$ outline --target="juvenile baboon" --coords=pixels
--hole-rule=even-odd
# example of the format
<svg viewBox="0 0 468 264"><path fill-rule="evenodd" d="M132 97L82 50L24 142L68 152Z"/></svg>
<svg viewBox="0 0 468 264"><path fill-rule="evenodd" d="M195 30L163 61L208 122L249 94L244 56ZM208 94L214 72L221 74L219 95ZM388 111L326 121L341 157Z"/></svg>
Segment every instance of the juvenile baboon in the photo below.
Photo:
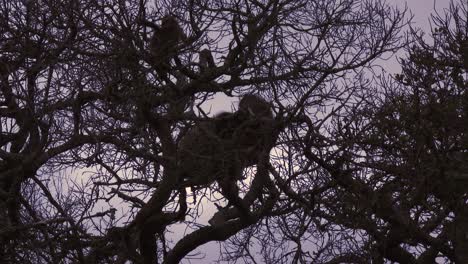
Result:
<svg viewBox="0 0 468 264"><path fill-rule="evenodd" d="M238 113L243 116L245 121L238 126L233 136L244 159L244 163L248 166L255 165L258 161L258 156L268 142L273 134L273 115L271 109L271 104L256 95L248 94L243 97L239 103L239 108Z"/></svg>
<svg viewBox="0 0 468 264"><path fill-rule="evenodd" d="M203 50L199 52L199 61L200 73L204 74L203 73L207 70L215 67L215 64L214 59L210 50L206 49L203 49Z"/></svg>
<svg viewBox="0 0 468 264"><path fill-rule="evenodd" d="M186 37L182 29L174 16L166 15L162 20L160 27L154 26L154 33L151 39L149 49L150 47L150 52L153 57L152 59L152 63L156 70L158 74L162 77L166 77L170 69L170 62L172 58L176 55L177 51L176 49L178 44L186 39Z"/></svg>

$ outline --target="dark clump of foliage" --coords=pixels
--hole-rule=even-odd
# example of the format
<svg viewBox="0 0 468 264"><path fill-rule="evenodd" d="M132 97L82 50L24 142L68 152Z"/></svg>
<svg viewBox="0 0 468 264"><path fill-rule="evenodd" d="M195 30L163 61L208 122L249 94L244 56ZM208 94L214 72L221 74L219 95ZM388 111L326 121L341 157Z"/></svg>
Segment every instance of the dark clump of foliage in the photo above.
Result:
<svg viewBox="0 0 468 264"><path fill-rule="evenodd" d="M220 243L215 257L223 263L468 263L468 6L464 0L453 4L443 13L432 17L432 33L426 35L410 26L406 10L399 10L382 1L284 0L241 1L55 0L21 1L0 1L0 263L207 263L205 243ZM208 106L226 96L233 102L249 97L262 102L257 108L241 106L231 112L213 115ZM400 74L376 74L376 60L404 50ZM187 171L191 155L203 156L194 158ZM213 171L222 171L217 175L205 175Z"/></svg>

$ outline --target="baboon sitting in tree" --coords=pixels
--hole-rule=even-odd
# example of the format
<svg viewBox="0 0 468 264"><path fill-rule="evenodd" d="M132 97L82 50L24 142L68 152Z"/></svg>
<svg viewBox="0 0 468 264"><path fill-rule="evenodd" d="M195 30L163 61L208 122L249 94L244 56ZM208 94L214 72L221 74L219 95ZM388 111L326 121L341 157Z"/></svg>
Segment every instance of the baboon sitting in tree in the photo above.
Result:
<svg viewBox="0 0 468 264"><path fill-rule="evenodd" d="M203 49L203 50L199 52L199 61L200 73L202 74L206 72L208 70L216 67L211 51L208 49Z"/></svg>
<svg viewBox="0 0 468 264"><path fill-rule="evenodd" d="M186 39L186 37L183 31L175 17L170 15L166 15L162 20L160 27L153 25L154 33L151 39L149 48L152 56L152 63L159 76L163 78L167 78L167 75L170 70L170 63L172 58L176 55L177 51L176 49L178 44Z"/></svg>
<svg viewBox="0 0 468 264"><path fill-rule="evenodd" d="M237 180L241 179L243 170L247 167L258 163L258 157L273 134L271 129L273 117L270 104L259 97L252 95L246 95L240 102L238 111L234 113L222 113L209 120L201 122L189 130L181 140L179 147L179 167L186 186L201 187L207 187L216 180L221 188L222 194L228 199L229 203L238 207L242 207L241 200L238 196ZM245 214L248 209L240 208Z"/></svg>

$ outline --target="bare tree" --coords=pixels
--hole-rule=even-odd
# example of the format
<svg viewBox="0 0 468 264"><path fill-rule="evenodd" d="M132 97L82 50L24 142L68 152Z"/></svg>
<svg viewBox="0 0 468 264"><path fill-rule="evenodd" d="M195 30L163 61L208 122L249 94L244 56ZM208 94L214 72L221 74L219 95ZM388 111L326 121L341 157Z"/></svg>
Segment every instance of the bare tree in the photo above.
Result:
<svg viewBox="0 0 468 264"><path fill-rule="evenodd" d="M468 111L466 53L468 5L464 2L451 4L449 9L432 17L432 31L429 38L423 38L422 32L412 31L412 45L406 48L407 56L401 60L402 73L382 80L377 88L364 94L365 101L353 112L335 121L339 124L333 138L341 140L344 157L338 167L329 166L328 172L335 177L338 187L335 205L331 203L324 208L333 218L333 223L342 225L348 229L363 230L361 254L369 254L372 263L467 263L468 230L467 221L468 203L467 132ZM316 159L311 152L311 158Z"/></svg>
<svg viewBox="0 0 468 264"><path fill-rule="evenodd" d="M342 119L366 101L363 95L370 89L364 75L373 61L385 53L397 51L404 43L400 33L405 26L404 13L380 1L295 1L279 0L235 2L218 0L207 3L196 1L156 1L38 0L0 2L0 82L0 130L1 134L0 189L0 258L12 263L101 263L152 262L175 263L194 257L190 253L208 242L222 241L221 259L226 261L306 263L368 262L376 256L375 240L353 240L350 234L367 224L357 221L349 224L348 208L361 204L353 198L360 191L368 195L376 193L364 180L356 182L355 168L349 164L359 152L353 148L354 139L344 137L353 122ZM242 169L244 181L235 181L241 203L248 209L251 217L244 217L238 207L225 207L229 200L214 181L194 190L197 201L191 200L181 174L179 143L193 128L214 119L200 108L220 93L239 98L253 93L269 101L272 140L267 141ZM183 41L170 39L171 46L154 44L164 38L164 24L168 17L177 22ZM173 242L169 229L180 224L186 225L192 232ZM259 137L258 131L236 131L231 137ZM219 206L217 211L203 213L202 208L211 204ZM202 217L207 214L211 224L203 224ZM385 199L372 196L368 203ZM260 254L253 254L254 247L260 249ZM241 102L239 111L245 111Z"/></svg>

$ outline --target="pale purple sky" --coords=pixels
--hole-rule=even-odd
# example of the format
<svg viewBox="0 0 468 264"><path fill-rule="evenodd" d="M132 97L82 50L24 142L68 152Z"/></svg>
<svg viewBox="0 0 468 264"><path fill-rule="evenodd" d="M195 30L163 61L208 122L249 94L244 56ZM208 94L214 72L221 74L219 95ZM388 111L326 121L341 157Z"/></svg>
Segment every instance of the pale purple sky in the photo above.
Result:
<svg viewBox="0 0 468 264"><path fill-rule="evenodd" d="M438 12L442 13L444 8L448 8L451 0L407 0L409 1L403 0L388 0L387 2L390 4L395 4L400 7L404 7L405 2L409 8L414 15L414 19L413 21L415 25L424 29L429 29L429 18L434 9Z"/></svg>

